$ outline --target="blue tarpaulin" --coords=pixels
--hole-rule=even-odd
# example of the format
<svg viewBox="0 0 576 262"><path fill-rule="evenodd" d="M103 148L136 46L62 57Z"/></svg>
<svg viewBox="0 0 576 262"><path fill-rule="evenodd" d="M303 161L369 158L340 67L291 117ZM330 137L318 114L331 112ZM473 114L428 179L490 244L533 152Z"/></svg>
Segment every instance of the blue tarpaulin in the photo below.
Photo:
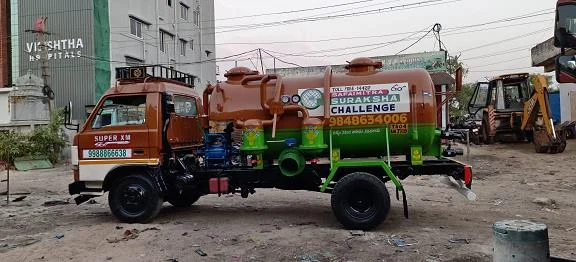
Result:
<svg viewBox="0 0 576 262"><path fill-rule="evenodd" d="M560 98L560 94L561 93L558 92L554 93L549 93L549 99L551 112L554 123L555 124L559 124L561 121L561 113Z"/></svg>

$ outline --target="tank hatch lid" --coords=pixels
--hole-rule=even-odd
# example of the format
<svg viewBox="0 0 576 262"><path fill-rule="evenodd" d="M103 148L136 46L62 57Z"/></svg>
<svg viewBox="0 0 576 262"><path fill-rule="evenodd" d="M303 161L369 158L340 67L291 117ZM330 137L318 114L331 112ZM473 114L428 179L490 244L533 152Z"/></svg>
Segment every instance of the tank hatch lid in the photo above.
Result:
<svg viewBox="0 0 576 262"><path fill-rule="evenodd" d="M224 75L227 78L234 78L239 77L241 78L248 75L258 75L259 73L260 72L256 71L250 69L246 67L235 67L231 69Z"/></svg>
<svg viewBox="0 0 576 262"><path fill-rule="evenodd" d="M361 58L356 58L349 62L347 63L349 64L344 67L347 69L351 72L372 72L376 70L377 69L382 68L382 62L380 61L376 61L370 58L364 57L359 57Z"/></svg>

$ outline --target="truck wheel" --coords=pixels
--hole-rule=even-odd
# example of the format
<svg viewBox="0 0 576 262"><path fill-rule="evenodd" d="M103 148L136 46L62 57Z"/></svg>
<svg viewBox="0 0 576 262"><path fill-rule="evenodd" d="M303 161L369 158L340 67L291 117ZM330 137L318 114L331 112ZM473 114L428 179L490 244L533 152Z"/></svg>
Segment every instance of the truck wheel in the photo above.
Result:
<svg viewBox="0 0 576 262"><path fill-rule="evenodd" d="M189 207L195 203L201 197L200 194L194 191L190 190L185 190L178 194L176 193L168 197L167 201L172 205L176 207L180 207L182 208Z"/></svg>
<svg viewBox="0 0 576 262"><path fill-rule="evenodd" d="M390 208L390 197L384 183L376 177L368 173L356 172L345 176L337 182L331 197L331 202L332 210L337 219L346 229L369 230L379 225L386 217Z"/></svg>
<svg viewBox="0 0 576 262"><path fill-rule="evenodd" d="M162 207L163 201L162 197L153 185L152 181L147 176L141 175L129 175L118 180L112 187L109 193L109 204L111 211L115 217L124 222L131 223L145 223L149 221L157 215Z"/></svg>

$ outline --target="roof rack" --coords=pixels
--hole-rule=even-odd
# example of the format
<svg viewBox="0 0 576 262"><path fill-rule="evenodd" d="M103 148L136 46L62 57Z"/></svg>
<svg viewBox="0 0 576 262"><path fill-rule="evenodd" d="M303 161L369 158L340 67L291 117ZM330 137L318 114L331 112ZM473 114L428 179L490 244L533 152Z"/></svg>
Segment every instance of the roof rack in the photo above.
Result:
<svg viewBox="0 0 576 262"><path fill-rule="evenodd" d="M149 77L153 78L166 79L180 82L193 88L194 86L194 81L197 77L196 76L178 71L172 68L165 67L160 65L152 65L148 66L122 67L116 68L116 80L143 80Z"/></svg>

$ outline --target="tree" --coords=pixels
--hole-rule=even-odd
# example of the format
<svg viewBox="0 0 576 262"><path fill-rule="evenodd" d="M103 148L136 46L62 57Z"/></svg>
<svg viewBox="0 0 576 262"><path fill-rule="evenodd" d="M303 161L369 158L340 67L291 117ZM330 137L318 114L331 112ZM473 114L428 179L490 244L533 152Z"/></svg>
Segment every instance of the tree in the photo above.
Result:
<svg viewBox="0 0 576 262"><path fill-rule="evenodd" d="M461 92L456 95L450 102L450 114L451 118L456 119L460 119L464 117L469 114L468 109L468 104L473 94L474 90L477 85L470 83L468 84L464 84Z"/></svg>
<svg viewBox="0 0 576 262"><path fill-rule="evenodd" d="M473 94L475 88L475 84L464 84L460 93L457 94L450 102L450 107L449 111L451 119L458 119L463 117L468 114L467 106ZM455 76L456 72L458 68L462 67L463 71L463 77L465 77L469 70L465 67L464 63L459 60L462 55L456 55L452 56L448 56L446 64L447 64L447 73L451 75Z"/></svg>
<svg viewBox="0 0 576 262"><path fill-rule="evenodd" d="M469 71L459 59L462 56L460 55L451 56L449 55L446 62L447 69L447 73L451 75L455 75L457 69L461 67L463 68L463 76L465 77Z"/></svg>

